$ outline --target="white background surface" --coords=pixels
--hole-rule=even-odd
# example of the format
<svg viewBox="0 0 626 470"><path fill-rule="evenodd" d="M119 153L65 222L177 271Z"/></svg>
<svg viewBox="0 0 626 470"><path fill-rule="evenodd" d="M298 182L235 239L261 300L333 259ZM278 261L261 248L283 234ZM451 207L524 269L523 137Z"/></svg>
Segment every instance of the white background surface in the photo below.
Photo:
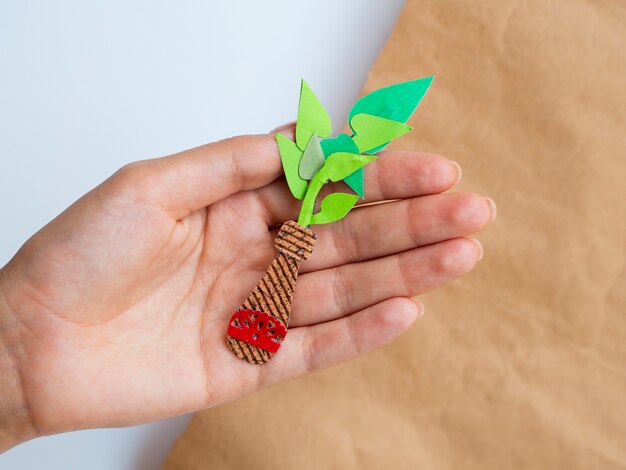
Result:
<svg viewBox="0 0 626 470"><path fill-rule="evenodd" d="M296 117L300 78L304 76L330 112L336 129L340 129L400 11L403 0L226 1L200 2L119 1L113 2L0 0L0 265L4 265L27 238L84 193L129 161L160 156L237 134L265 132ZM181 417L131 428L83 431L37 439L0 455L0 469L158 469L178 433L183 429L189 417Z"/></svg>

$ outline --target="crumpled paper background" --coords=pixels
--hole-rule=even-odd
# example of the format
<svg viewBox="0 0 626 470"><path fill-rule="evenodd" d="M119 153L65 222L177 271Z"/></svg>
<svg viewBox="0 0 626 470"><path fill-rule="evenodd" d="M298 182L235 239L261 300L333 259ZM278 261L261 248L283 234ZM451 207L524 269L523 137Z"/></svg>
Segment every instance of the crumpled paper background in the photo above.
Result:
<svg viewBox="0 0 626 470"><path fill-rule="evenodd" d="M416 129L394 146L440 153L460 162L465 172L460 188L490 194L498 204L498 220L481 235L486 256L473 273L423 298L427 312L408 333L384 349L341 366L264 391L233 403L199 413L173 448L165 469L243 468L356 469L409 468L447 469L530 468L595 469L626 468L626 67L626 3L611 0L491 1L471 2L409 0L391 38L372 71L364 92L400 81L436 74L435 83L411 122Z"/></svg>

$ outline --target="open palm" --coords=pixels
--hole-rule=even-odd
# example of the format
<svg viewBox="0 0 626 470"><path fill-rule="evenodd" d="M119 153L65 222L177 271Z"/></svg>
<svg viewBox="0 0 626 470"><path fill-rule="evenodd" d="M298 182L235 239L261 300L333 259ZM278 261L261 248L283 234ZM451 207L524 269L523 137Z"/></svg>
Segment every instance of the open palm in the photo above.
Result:
<svg viewBox="0 0 626 470"><path fill-rule="evenodd" d="M279 223L297 217L298 206L281 177L281 163L272 134L234 138L172 156L128 165L74 204L26 243L1 273L0 294L12 320L13 348L34 433L45 434L80 428L133 424L212 406L316 369L327 367L384 345L409 327L423 309L411 297L432 289L470 270L482 254L479 245L464 237L482 228L494 215L491 201L471 193L438 194L454 185L458 174L455 166L442 157L411 152L387 152L366 169L367 202L397 200L356 209L340 223L313 227L319 236L312 257L303 264L296 289L289 332L279 353L266 365L254 366L237 359L226 346L225 334L229 318L256 283L275 255L273 240Z"/></svg>

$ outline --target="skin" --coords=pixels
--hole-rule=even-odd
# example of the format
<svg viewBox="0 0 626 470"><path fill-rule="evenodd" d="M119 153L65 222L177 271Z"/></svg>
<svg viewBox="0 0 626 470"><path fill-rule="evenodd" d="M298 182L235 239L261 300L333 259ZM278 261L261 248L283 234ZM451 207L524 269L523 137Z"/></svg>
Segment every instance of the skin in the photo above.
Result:
<svg viewBox="0 0 626 470"><path fill-rule="evenodd" d="M319 236L312 257L303 263L295 294L290 331L279 353L265 366L253 366L235 358L223 340L230 315L254 286L275 255L273 240L279 223L297 217L299 206L286 187L273 134L237 137L166 157L129 164L87 194L27 241L0 274L0 450L34 437L83 428L132 425L218 405L271 385L336 364L381 347L409 328L425 309L413 297L440 286L471 270L482 255L480 243L465 237L480 230L495 217L494 201L473 193L443 193L460 179L460 167L441 156L413 152L387 151L366 168L367 202L395 201L357 208L339 223L312 227ZM293 138L293 125L280 130Z"/></svg>

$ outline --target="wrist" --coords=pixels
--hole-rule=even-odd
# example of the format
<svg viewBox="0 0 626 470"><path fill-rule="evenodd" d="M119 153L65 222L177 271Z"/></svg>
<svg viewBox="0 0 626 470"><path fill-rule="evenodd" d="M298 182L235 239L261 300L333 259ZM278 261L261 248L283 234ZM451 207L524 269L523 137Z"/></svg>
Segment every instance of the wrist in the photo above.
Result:
<svg viewBox="0 0 626 470"><path fill-rule="evenodd" d="M17 317L10 307L5 295L7 287L6 273L5 269L0 269L0 453L26 440L36 437L37 433L34 424L23 385L18 359L21 353L20 336L22 329Z"/></svg>

